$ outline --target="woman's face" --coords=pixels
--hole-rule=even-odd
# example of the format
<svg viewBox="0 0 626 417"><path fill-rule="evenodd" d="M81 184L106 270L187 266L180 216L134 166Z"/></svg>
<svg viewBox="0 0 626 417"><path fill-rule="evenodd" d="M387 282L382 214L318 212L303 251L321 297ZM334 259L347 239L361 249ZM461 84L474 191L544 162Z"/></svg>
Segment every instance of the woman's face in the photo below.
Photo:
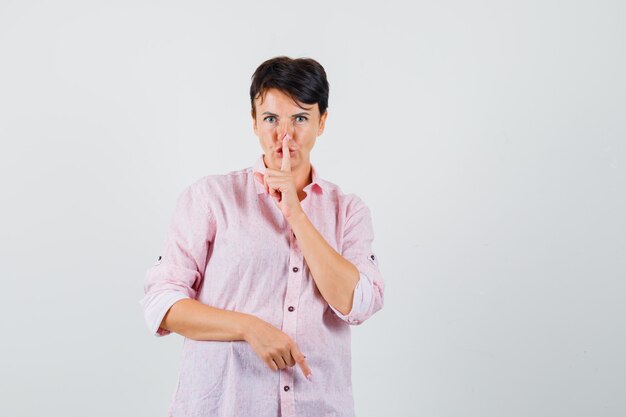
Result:
<svg viewBox="0 0 626 417"><path fill-rule="evenodd" d="M318 104L308 105L300 102L296 103L287 95L277 89L267 89L262 104L259 96L255 100L256 118L253 117L255 133L258 137L265 156L265 160L269 167L275 169L280 169L282 161L282 135L286 132L291 136L292 140L289 144L291 149L290 156L292 171L299 166L308 166L310 160L309 155L316 141L316 137L322 134L328 111L320 118Z"/></svg>

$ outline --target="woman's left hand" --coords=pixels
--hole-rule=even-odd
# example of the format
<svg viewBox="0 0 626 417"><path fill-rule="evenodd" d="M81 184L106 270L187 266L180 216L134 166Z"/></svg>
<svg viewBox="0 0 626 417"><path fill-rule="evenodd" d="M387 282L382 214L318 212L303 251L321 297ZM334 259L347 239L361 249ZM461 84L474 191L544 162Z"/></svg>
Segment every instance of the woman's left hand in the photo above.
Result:
<svg viewBox="0 0 626 417"><path fill-rule="evenodd" d="M264 176L259 173L254 174L257 181L265 187L267 192L274 200L284 216L288 220L295 214L303 211L298 196L294 178L291 172L291 168L289 148L288 144L291 137L286 134L283 138L282 142L283 156L280 170L266 168Z"/></svg>

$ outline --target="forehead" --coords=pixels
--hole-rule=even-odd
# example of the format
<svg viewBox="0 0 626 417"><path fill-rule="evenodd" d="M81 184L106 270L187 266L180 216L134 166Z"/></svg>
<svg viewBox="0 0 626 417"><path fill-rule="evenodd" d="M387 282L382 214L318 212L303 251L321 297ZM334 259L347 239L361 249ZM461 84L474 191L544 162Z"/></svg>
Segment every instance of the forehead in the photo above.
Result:
<svg viewBox="0 0 626 417"><path fill-rule="evenodd" d="M283 92L274 88L272 88L265 91L263 96L258 96L255 100L255 105L258 110L264 110L276 112L277 111L307 111L311 113L319 112L317 104L312 104L314 105L304 103L292 98Z"/></svg>

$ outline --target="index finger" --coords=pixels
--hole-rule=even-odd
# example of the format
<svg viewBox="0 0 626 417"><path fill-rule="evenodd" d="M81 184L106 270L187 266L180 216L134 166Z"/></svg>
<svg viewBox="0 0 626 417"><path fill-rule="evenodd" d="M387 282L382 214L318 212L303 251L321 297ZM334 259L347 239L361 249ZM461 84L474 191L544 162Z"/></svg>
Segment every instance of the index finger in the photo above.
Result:
<svg viewBox="0 0 626 417"><path fill-rule="evenodd" d="M292 348L291 353L292 356L299 366L301 368L302 372L307 379L311 376L311 371L306 360L304 356L300 351L298 347L294 344Z"/></svg>
<svg viewBox="0 0 626 417"><path fill-rule="evenodd" d="M281 171L291 171L290 154L289 148L288 144L291 137L288 133L287 133L283 139L282 145L283 155L281 166Z"/></svg>

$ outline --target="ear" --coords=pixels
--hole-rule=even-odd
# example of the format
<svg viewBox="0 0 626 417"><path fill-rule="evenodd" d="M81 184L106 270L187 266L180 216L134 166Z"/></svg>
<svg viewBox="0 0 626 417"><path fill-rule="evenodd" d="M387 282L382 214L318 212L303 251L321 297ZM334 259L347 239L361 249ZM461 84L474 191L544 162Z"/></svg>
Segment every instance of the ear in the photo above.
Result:
<svg viewBox="0 0 626 417"><path fill-rule="evenodd" d="M319 128L318 136L322 134L324 130L325 126L325 122L328 115L328 110L326 110L324 114L320 117L320 121Z"/></svg>
<svg viewBox="0 0 626 417"><path fill-rule="evenodd" d="M255 119L252 109L251 111L251 116L253 120L253 129L254 133L258 135L257 130L258 130L257 126L256 117Z"/></svg>

